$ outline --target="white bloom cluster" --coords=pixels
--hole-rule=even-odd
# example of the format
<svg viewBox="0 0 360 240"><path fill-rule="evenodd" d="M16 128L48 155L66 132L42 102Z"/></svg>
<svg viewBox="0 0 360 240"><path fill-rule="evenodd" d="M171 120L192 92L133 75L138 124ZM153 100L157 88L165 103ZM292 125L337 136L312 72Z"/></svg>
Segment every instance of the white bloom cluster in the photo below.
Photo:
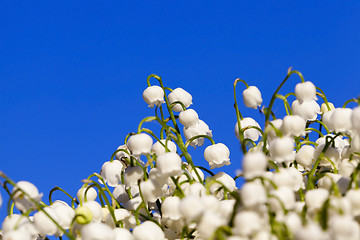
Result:
<svg viewBox="0 0 360 240"><path fill-rule="evenodd" d="M146 118L140 122L137 133L130 133L125 138L125 144L118 147L109 160L103 163L100 174L94 173L84 180L75 198L57 186L49 194L49 205L41 201L42 195L32 183L25 181L14 182L1 171L0 175L8 184L2 185L10 195L9 204L19 210L17 214L11 210L3 222L0 239L5 240L17 239L34 240L45 239L49 236L63 237L73 240L118 240L227 239L231 240L290 239L298 240L309 239L333 240L338 239L356 240L360 239L360 123L360 107L346 108L349 101L341 108L336 108L328 102L322 90L319 94L313 83L303 81L295 86L295 93L282 96L275 92L268 107L261 110L265 117L264 128L252 117L242 117L240 110L236 108L237 120L235 127L235 134L239 141L243 152L242 167L237 177L233 177L222 171L215 174L204 167L198 167L186 149L190 146L203 146L208 139L210 144L204 149L204 158L209 164L210 169L223 167L230 164L230 150L225 144L214 142L212 132L204 121L199 119L197 112L189 107L192 103L192 96L181 88L165 88L160 77L152 75L160 82L160 86L149 86L143 93L144 100L152 108L156 105L155 116ZM254 86L249 86L243 81L247 87L243 93L244 106L257 109L262 103L261 92ZM284 102L286 116L277 119L271 109L277 97ZM150 129L142 128L143 124L151 121L158 122L161 127L160 133L156 134ZM69 197L69 201L52 200L52 193L58 189ZM287 100L291 95L296 97L291 107ZM320 109L317 96L325 101ZM298 71L289 71L287 78L292 74ZM0 208L3 201L0 194ZM166 105L167 112L162 112ZM242 184L236 179L243 179ZM360 100L352 100L358 104Z"/></svg>

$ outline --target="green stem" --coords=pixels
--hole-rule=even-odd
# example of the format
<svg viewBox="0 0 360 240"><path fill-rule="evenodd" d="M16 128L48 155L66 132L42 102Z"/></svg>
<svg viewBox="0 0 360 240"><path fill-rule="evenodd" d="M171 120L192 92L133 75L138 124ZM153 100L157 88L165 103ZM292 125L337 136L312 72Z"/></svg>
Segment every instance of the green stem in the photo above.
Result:
<svg viewBox="0 0 360 240"><path fill-rule="evenodd" d="M294 73L299 75L301 79L302 82L304 82L304 79L301 73L295 70L291 70L291 68L290 68L287 75L285 78L278 87L275 91L270 101L269 106L266 111L265 116L265 127L267 126L270 121L270 114L272 110L273 105L275 101L276 97L277 94L288 79Z"/></svg>
<svg viewBox="0 0 360 240"><path fill-rule="evenodd" d="M186 141L185 146L187 148L191 142L199 138L205 138L211 141L212 145L215 145L215 142L210 136L206 135L198 135L196 136L195 136L191 138Z"/></svg>

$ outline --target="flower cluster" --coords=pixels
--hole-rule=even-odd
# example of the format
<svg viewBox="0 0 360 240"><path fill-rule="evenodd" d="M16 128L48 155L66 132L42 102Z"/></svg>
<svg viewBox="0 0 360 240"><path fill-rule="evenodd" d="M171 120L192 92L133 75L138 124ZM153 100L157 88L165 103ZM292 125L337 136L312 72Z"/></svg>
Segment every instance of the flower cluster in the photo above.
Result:
<svg viewBox="0 0 360 240"><path fill-rule="evenodd" d="M215 142L212 137L212 131L193 108L189 108L192 103L192 96L182 88L171 89L163 86L162 79L156 75L150 75L147 80L148 86L143 93L144 100L151 108L155 108L155 114L140 121L137 131L128 134L123 145L119 146L107 162L103 163L100 173L91 174L83 183L75 198L58 186L49 193L50 204L42 202L42 195L32 183L25 181L14 182L1 171L0 175L5 181L3 187L9 193L8 215L2 224L0 239L7 240L15 239L32 240L45 239L50 236L75 240L110 240L217 239L244 240L293 239L297 240L314 239L340 239L355 240L360 239L360 193L358 176L360 172L360 107L346 108L352 102L359 104L359 99L351 99L341 107L336 107L328 101L323 91L312 83L304 80L300 72L289 69L286 77L273 95L268 106L262 106L262 97L258 88L238 78L234 83L235 109L236 113L235 134L243 151L242 168L234 178L221 170L215 174L204 166L197 166L187 150L190 146L202 146L208 139L210 144L202 151L210 169L219 168L230 164L230 149L224 144ZM243 104L249 108L259 108L265 119L263 127L252 117L242 117L236 97L236 86L240 81L247 87L243 92ZM296 84L294 93L279 94L281 87L294 74L300 75L301 83ZM277 98L284 103L286 115L277 119L272 108ZM61 191L69 197L69 201L52 200L53 191ZM161 128L159 134L142 126L148 122L157 122ZM159 85L150 85L152 79L158 80ZM236 179L243 179L244 184L237 183ZM287 101L294 97L292 104ZM0 195L0 207L3 202Z"/></svg>

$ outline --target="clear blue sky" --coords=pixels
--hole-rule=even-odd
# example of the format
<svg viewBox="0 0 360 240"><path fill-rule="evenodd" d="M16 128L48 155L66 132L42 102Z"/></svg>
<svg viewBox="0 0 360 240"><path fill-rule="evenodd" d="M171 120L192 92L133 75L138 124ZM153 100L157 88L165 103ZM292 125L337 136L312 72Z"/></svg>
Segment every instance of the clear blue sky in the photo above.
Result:
<svg viewBox="0 0 360 240"><path fill-rule="evenodd" d="M152 73L162 76L166 86L173 88L182 87L193 95L193 107L213 131L215 141L224 143L230 147L232 166L225 170L232 175L240 167L241 155L237 140L234 134L235 114L232 87L234 79L238 77L247 80L249 84L258 86L263 93L264 103L268 104L271 94L284 77L288 68L292 66L303 73L305 79L313 82L327 92L328 98L339 106L347 99L358 96L360 91L360 1L188 1L8 1L0 3L0 169L17 181L26 180L33 182L46 196L53 186L61 186L73 195L81 185L80 180L95 172L99 172L103 162L108 161L113 151L122 144L126 134L136 130L138 122L143 118L154 113L142 99L142 92L146 87L146 77ZM241 104L243 115L253 117L260 121L264 120L256 110L248 110ZM192 153L198 163L207 166L203 159L203 146ZM282 93L293 90L298 78L294 77L285 87ZM0 221L4 218L6 206L0 209ZM67 199L58 193L55 198ZM277 102L279 110L283 106ZM241 98L240 88L237 95Z"/></svg>

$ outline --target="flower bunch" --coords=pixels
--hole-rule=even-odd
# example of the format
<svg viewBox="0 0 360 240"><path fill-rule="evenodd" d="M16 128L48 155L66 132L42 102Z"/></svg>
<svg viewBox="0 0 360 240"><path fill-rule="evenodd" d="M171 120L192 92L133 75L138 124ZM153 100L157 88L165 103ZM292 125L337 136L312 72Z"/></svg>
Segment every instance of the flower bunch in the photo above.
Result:
<svg viewBox="0 0 360 240"><path fill-rule="evenodd" d="M15 182L0 171L0 175L4 180L3 186L9 195L8 215L2 224L1 238L5 240L16 239L34 240L45 239L50 236L75 240L118 240L123 239L146 240L181 239L228 239L232 240L269 239L360 239L360 193L358 176L360 171L360 107L346 108L351 101L359 105L359 99L352 99L336 109L327 99L323 91L312 83L304 80L300 72L289 69L288 73L273 95L268 106L261 108L262 100L261 92L257 87L248 85L244 80L236 79L234 83L234 91L236 118L235 133L243 152L242 168L234 178L221 170L215 174L205 166L198 166L188 152L189 147L202 146L208 139L211 144L203 150L205 159L209 164L210 169L219 168L230 164L230 149L224 144L215 142L209 127L191 106L193 97L182 88L173 89L164 86L161 77L151 74L147 80L148 86L143 93L143 97L148 106L155 109L154 116L147 117L140 121L137 131L128 134L124 141L102 166L100 173L93 173L84 181L75 198L58 186L49 193L49 205L42 201L42 195L34 185L26 181ZM242 116L236 97L236 87L239 82L244 83L243 100L246 107L259 109L265 119L262 127L254 118ZM295 87L294 93L279 94L280 89L294 73L302 80ZM277 98L283 102L286 114L278 119L272 109ZM69 197L69 201L52 200L52 194L59 190ZM157 122L161 128L158 134L142 125L148 122ZM237 184L236 179L244 179L243 185ZM151 79L157 80L158 85L151 85ZM294 97L291 107L288 101ZM0 207L3 202L0 195ZM317 102L322 99L322 106Z"/></svg>

